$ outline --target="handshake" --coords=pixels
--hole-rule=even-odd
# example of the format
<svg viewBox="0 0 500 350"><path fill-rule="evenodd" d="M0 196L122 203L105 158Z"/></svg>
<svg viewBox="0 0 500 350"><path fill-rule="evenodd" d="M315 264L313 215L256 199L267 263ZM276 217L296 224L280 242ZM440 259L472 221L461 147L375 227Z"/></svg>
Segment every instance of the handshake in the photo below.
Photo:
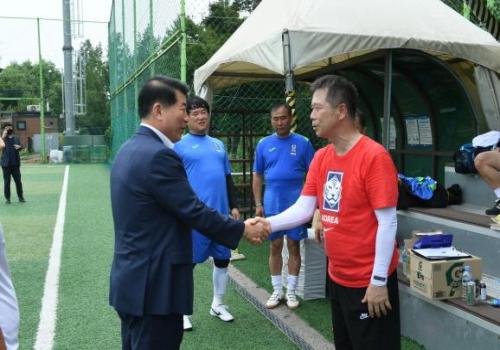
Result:
<svg viewBox="0 0 500 350"><path fill-rule="evenodd" d="M245 227L243 236L252 244L257 245L262 244L267 238L271 232L271 226L268 220L262 217L258 217L248 219L244 221Z"/></svg>

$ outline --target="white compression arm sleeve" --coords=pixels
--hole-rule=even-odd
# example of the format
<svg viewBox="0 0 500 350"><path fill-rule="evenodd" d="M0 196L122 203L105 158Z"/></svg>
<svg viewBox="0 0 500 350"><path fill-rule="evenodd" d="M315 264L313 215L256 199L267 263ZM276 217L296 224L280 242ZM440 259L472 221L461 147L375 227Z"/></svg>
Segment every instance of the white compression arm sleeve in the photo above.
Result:
<svg viewBox="0 0 500 350"><path fill-rule="evenodd" d="M296 202L296 203L281 213L267 218L271 225L272 232L284 230L291 229L306 223L312 219L316 206L316 196L300 196Z"/></svg>
<svg viewBox="0 0 500 350"><path fill-rule="evenodd" d="M387 284L388 271L392 258L394 249L395 239L397 228L397 215L395 207L387 207L389 208L376 209L375 212L378 222L378 227L376 235L376 244L374 264L371 280L371 284L379 286L383 286Z"/></svg>

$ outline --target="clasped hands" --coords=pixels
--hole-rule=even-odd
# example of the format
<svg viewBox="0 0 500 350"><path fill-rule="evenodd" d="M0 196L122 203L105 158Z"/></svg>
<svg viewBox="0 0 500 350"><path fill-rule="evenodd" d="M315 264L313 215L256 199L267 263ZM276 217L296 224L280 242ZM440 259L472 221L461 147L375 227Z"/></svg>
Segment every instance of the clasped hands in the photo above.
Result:
<svg viewBox="0 0 500 350"><path fill-rule="evenodd" d="M250 218L244 221L245 227L244 236L251 244L258 245L263 243L267 238L271 232L271 226L268 220L264 218L260 217L256 217L254 218Z"/></svg>

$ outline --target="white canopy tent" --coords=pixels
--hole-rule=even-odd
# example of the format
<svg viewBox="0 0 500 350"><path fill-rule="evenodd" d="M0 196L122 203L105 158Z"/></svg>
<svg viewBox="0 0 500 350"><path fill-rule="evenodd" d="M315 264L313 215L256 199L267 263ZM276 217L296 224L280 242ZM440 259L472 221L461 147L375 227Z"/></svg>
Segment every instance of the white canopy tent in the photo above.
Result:
<svg viewBox="0 0 500 350"><path fill-rule="evenodd" d="M194 78L195 92L208 96L212 90L252 80L284 77L291 71L296 77L377 51L391 49L416 49L437 57L442 60L462 59L484 67L490 72L500 73L500 44L490 34L474 25L439 0L349 0L264 0L229 39L203 66L196 70ZM283 33L287 30L291 49L284 52ZM500 110L495 123L500 127Z"/></svg>
<svg viewBox="0 0 500 350"><path fill-rule="evenodd" d="M448 56L465 59L500 73L500 44L490 34L474 25L439 0L352 0L348 1L338 0L313 1L309 0L264 0L238 29L210 59L205 65L196 70L194 82L195 89L198 93L204 84L211 85L217 76L234 74L250 77L264 77L274 74L284 75L286 71L283 57L282 34L285 28L289 31L291 47L291 66L296 76L308 72L378 50L385 49L405 48L421 50L436 56Z"/></svg>

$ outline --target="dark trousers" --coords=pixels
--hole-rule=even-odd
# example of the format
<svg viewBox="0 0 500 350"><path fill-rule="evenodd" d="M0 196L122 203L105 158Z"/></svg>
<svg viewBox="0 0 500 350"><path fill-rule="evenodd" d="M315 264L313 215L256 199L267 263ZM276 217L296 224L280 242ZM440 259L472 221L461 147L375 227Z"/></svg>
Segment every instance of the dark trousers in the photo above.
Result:
<svg viewBox="0 0 500 350"><path fill-rule="evenodd" d="M125 314L118 312L121 322L122 350L176 350L180 348L183 335L183 315L146 315L139 317Z"/></svg>
<svg viewBox="0 0 500 350"><path fill-rule="evenodd" d="M10 200L11 196L10 185L11 181L11 177L13 178L16 185L16 190L18 198L23 198L23 190L22 186L21 177L20 166L8 166L6 167L2 167L4 180L4 193L5 199Z"/></svg>
<svg viewBox="0 0 500 350"><path fill-rule="evenodd" d="M400 350L400 324L398 284L396 271L388 279L387 288L392 309L386 316L370 318L368 315L368 309L367 304L360 303L366 293L366 288L351 288L342 286L330 280L330 292L332 315L332 319L334 338L334 342L336 350Z"/></svg>

